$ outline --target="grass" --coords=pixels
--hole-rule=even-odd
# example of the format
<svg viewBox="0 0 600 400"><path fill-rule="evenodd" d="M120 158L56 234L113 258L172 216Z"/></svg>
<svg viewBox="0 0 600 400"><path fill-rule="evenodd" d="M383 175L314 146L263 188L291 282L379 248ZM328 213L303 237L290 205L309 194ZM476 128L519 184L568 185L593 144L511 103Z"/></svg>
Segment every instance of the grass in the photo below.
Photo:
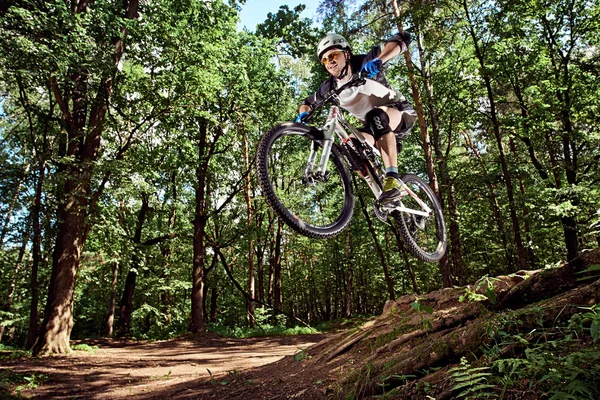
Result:
<svg viewBox="0 0 600 400"><path fill-rule="evenodd" d="M91 346L87 344L78 344L71 346L71 350L85 351L93 354L94 353L99 349L98 346L94 345L95 346Z"/></svg>
<svg viewBox="0 0 600 400"><path fill-rule="evenodd" d="M320 331L314 328L301 326L291 327L267 325L262 325L256 328L240 327L231 328L218 324L209 324L207 327L208 331L224 337L241 338L259 337L268 336L277 336L300 335L320 333Z"/></svg>

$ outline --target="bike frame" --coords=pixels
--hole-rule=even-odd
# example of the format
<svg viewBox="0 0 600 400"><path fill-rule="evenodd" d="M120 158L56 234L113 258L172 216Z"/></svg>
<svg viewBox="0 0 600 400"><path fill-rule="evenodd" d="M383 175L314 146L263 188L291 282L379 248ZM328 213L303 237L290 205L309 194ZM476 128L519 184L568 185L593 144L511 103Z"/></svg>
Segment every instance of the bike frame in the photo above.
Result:
<svg viewBox="0 0 600 400"><path fill-rule="evenodd" d="M331 153L331 149L337 135L343 146L349 142L352 143L351 138L354 137L360 141L364 147L370 150L376 157L374 162L361 156L362 161L371 164L366 168L367 174L358 173L368 184L376 199L382 194L382 180L385 175L385 171L378 159L380 155L379 151L368 142L362 133L346 121L342 113L336 105L330 107L329 113L326 122L321 128L324 136L322 147L322 152L319 163L316 165L317 149L319 146L311 144L311 148L304 175L306 178L310 176L319 176L326 180L326 166ZM403 190L421 206L423 210L418 210L406 207L402 201L390 207L385 208L386 212L398 211L420 216L427 217L431 215L432 211L405 183L400 180Z"/></svg>

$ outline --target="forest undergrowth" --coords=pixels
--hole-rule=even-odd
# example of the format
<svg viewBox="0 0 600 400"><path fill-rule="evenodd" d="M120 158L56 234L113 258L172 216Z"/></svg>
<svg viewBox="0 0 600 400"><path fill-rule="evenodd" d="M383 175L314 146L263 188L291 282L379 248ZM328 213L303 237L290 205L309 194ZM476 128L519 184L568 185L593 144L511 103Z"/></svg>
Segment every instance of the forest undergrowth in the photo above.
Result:
<svg viewBox="0 0 600 400"><path fill-rule="evenodd" d="M533 271L520 271L510 275L482 278L470 286L447 288L421 295L407 295L387 302L381 315L359 325L345 325L315 345L273 363L241 371L233 369L234 376L174 380L177 384L155 387L142 393L140 398L163 398L167 396L174 399L201 398L254 399L453 399L600 399L600 310L597 305L600 298L600 248L586 253L564 266ZM35 395L38 385L48 393L56 379L36 370L34 374L14 374L4 371L0 376L1 387ZM216 340L199 337L192 348L201 353L204 346L215 347ZM164 342L164 346L174 349L183 344L176 340ZM99 347L82 345L81 350L97 351ZM17 359L29 359L28 354L14 354ZM85 398L98 398L89 388ZM158 380L150 379L154 383L173 378L169 375ZM226 338L221 344L221 351L227 348ZM173 362L173 369L177 361L164 359L162 363ZM48 364L54 362L53 358L44 358ZM72 360L73 369L79 361Z"/></svg>
<svg viewBox="0 0 600 400"><path fill-rule="evenodd" d="M473 285L443 289L419 296L407 295L386 303L382 315L356 328L341 332L298 354L266 367L272 376L261 384L269 389L262 398L277 398L277 386L295 369L294 379L298 382L296 389L287 388L288 397L300 394L299 398L378 399L582 399L600 399L600 309L597 304L600 297L600 249L595 249L560 267L533 271L522 271L504 276L482 278ZM236 399L242 388L217 388L220 394ZM239 380L238 387L246 385L244 378Z"/></svg>

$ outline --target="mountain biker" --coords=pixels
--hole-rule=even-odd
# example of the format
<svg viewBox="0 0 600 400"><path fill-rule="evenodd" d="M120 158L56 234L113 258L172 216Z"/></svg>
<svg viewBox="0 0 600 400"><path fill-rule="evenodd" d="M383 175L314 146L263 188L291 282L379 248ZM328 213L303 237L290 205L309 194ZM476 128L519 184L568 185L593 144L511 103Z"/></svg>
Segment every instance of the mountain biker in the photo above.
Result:
<svg viewBox="0 0 600 400"><path fill-rule="evenodd" d="M401 195L397 163L397 156L402 144L402 140L407 136L416 119L416 114L412 106L403 95L390 87L382 73L386 62L407 50L412 37L406 32L399 32L384 43L373 47L367 54L353 55L349 44L345 38L338 34L328 34L318 43L317 56L330 75L330 77L322 83L317 91L305 99L298 111L296 122L302 122L303 117L312 109L312 105L321 100L332 90L352 79L352 74L364 71L368 76L364 85L347 88L339 94L336 103L365 123L360 130L370 144L375 146L381 153L386 172L383 191L378 200L382 203L389 203L398 199Z"/></svg>

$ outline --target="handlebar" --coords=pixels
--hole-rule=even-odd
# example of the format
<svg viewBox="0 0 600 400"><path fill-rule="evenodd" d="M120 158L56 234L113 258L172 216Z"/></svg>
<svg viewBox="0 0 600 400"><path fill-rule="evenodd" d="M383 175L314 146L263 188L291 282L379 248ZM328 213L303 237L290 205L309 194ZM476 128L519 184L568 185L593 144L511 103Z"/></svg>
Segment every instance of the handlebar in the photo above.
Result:
<svg viewBox="0 0 600 400"><path fill-rule="evenodd" d="M301 120L302 123L308 123L312 118L315 112L324 105L331 101L335 97L341 93L344 90L350 87L363 85L366 81L366 76L367 74L363 71L361 71L357 74L353 74L352 79L336 89L331 90L322 100L315 103L307 113Z"/></svg>

